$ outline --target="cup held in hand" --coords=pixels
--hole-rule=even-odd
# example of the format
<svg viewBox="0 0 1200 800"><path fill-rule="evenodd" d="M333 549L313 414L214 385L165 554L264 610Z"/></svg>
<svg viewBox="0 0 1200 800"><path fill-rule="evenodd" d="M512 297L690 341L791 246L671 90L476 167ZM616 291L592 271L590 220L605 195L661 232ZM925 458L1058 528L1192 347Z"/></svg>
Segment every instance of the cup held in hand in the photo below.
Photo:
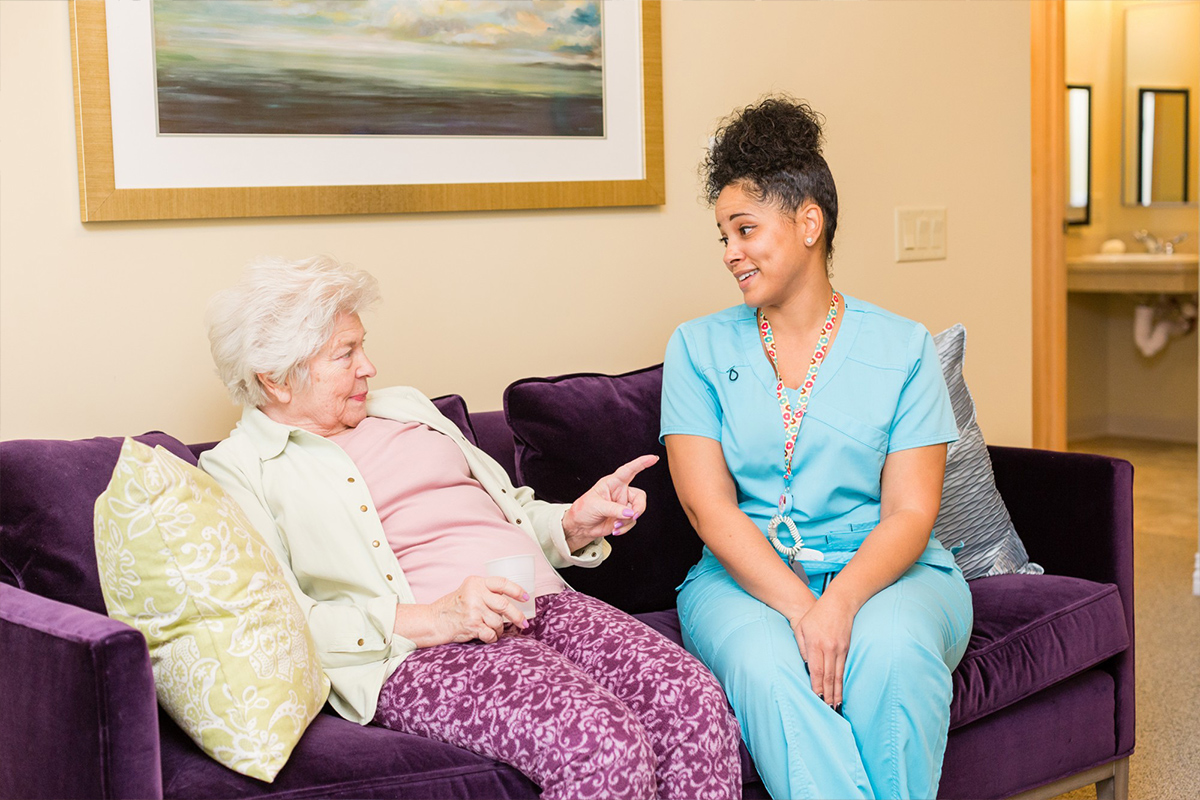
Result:
<svg viewBox="0 0 1200 800"><path fill-rule="evenodd" d="M529 596L529 600L521 601L510 598L527 620L533 619L535 615L534 589L535 583L535 563L533 554L526 554L491 560L485 563L485 570L488 577L497 576L505 578L521 586Z"/></svg>

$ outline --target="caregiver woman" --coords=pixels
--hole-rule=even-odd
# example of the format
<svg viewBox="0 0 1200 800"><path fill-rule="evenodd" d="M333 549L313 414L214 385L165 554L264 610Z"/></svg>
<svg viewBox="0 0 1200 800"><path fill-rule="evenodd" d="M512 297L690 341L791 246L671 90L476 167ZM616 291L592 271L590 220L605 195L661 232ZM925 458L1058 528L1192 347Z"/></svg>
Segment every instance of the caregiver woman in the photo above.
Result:
<svg viewBox="0 0 1200 800"><path fill-rule="evenodd" d="M952 671L964 653L973 621L969 590L951 555L931 535L939 506L947 444L958 434L932 338L922 326L833 289L828 272L839 208L833 178L822 154L820 118L806 105L786 98L768 98L735 114L718 130L704 168L727 268L743 297L742 304L680 325L668 344L665 361L661 429L677 494L706 547L677 596L685 645L716 673L731 701L759 773L773 798L936 797L947 735Z"/></svg>
<svg viewBox="0 0 1200 800"><path fill-rule="evenodd" d="M603 479L571 506L548 504L510 483L503 468L475 446L417 390L403 386L367 393L375 369L364 350L365 332L358 314L378 297L375 278L325 257L298 262L266 261L250 266L240 284L215 296L207 318L213 358L231 395L246 408L231 436L201 458L201 465L235 497L279 557L305 612L332 687L331 702L340 715L456 745L512 765L541 785L543 798L734 798L740 796L737 728L717 681L696 660L653 630L610 606L568 588L553 567L598 565L611 550L604 537L629 532L645 507L645 494L628 484L654 457L643 456ZM518 584L485 574L485 561L522 553L535 557L536 614L526 620L514 602L529 599Z"/></svg>

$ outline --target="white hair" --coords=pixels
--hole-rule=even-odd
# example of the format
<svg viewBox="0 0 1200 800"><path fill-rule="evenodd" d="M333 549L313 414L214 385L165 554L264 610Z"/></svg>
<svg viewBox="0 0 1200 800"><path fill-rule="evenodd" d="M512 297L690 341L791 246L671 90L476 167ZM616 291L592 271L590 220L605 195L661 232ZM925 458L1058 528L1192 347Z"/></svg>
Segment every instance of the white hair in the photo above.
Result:
<svg viewBox="0 0 1200 800"><path fill-rule="evenodd" d="M272 381L299 389L305 387L309 378L308 364L332 336L339 315L360 313L379 299L378 281L367 272L340 263L327 255L296 261L266 257L248 265L239 283L216 294L209 302L206 321L212 356L219 376L236 404L260 408L268 399L257 376L260 372Z"/></svg>

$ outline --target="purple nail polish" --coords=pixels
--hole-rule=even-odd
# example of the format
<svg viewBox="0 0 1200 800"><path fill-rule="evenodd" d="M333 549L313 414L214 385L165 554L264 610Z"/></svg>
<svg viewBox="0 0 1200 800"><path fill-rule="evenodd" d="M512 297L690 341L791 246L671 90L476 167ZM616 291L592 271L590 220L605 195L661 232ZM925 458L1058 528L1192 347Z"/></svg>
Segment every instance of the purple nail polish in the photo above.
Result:
<svg viewBox="0 0 1200 800"><path fill-rule="evenodd" d="M636 514L632 508L625 508L622 513L624 517L629 518L635 518Z"/></svg>
<svg viewBox="0 0 1200 800"><path fill-rule="evenodd" d="M521 600L524 601L528 601L529 599L529 594L526 592L521 595Z"/></svg>

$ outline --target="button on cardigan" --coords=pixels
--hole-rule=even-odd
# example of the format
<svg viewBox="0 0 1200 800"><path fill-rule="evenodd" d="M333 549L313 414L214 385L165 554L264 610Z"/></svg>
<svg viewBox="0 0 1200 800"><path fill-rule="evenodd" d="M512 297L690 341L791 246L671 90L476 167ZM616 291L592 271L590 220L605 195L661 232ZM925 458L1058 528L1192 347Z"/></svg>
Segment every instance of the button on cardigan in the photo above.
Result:
<svg viewBox="0 0 1200 800"><path fill-rule="evenodd" d="M349 456L336 444L318 435L271 420L257 408L246 409L230 437L202 455L199 463L239 504L282 563L291 588L306 615L322 664L332 683L331 702L340 715L364 725L371 722L382 685L416 645L393 631L397 605L416 602L392 549L375 545L386 537L364 481ZM418 389L394 387L369 393L366 406L368 415L423 424L451 438L462 450L472 474L511 522L537 541L553 567L599 565L612 549L601 539L571 554L561 523L567 506L537 501L529 487L514 487L502 466L468 440Z"/></svg>

